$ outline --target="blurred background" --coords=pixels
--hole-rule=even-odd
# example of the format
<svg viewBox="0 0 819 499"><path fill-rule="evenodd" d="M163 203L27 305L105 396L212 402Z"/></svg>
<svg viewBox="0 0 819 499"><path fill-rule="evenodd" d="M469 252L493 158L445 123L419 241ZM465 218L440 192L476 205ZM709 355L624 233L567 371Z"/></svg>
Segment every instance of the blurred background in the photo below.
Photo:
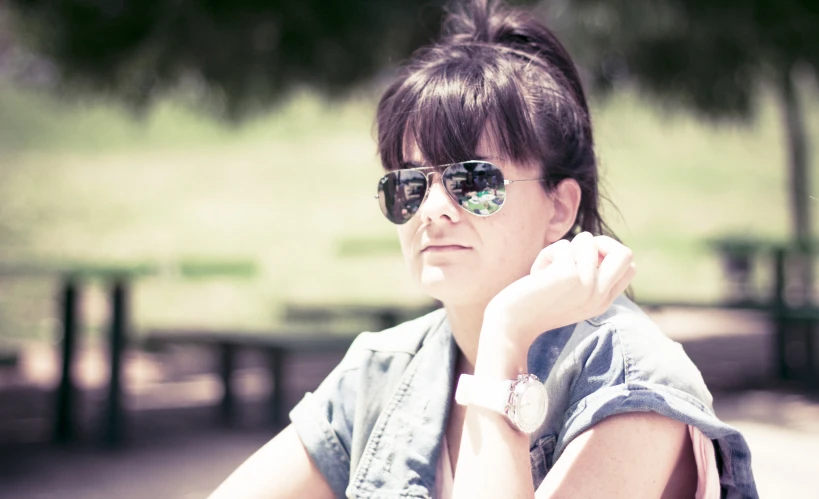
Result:
<svg viewBox="0 0 819 499"><path fill-rule="evenodd" d="M5 498L204 497L285 422L287 410L331 370L356 332L382 328L435 307L412 284L405 270L393 226L383 217L373 197L381 166L375 152L373 117L378 97L401 60L437 33L444 1L345 1L0 0L0 496ZM819 497L819 347L814 255L819 178L814 174L819 134L819 8L811 1L554 0L527 3L559 33L580 66L590 97L607 202L603 214L616 233L634 251L640 270L633 286L635 296L669 336L682 343L714 392L717 415L741 428L750 443L760 492L765 497Z"/></svg>

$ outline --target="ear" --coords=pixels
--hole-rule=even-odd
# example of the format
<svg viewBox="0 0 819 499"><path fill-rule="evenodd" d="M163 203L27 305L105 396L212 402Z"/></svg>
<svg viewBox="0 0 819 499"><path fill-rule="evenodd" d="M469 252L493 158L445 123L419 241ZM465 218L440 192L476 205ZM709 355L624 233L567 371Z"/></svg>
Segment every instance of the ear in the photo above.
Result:
<svg viewBox="0 0 819 499"><path fill-rule="evenodd" d="M575 223L581 199L581 190L579 185L575 179L568 178L559 182L555 187L548 195L552 202L554 208L551 219L548 221L547 236L547 245L559 240L565 236L571 229Z"/></svg>

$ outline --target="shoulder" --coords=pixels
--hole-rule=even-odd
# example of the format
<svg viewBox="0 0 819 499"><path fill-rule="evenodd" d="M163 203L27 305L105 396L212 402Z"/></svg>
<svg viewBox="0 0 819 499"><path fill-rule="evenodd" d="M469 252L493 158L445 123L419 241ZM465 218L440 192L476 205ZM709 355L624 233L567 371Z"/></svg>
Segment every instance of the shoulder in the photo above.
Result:
<svg viewBox="0 0 819 499"><path fill-rule="evenodd" d="M712 398L697 368L685 353L681 345L666 336L652 320L631 301L621 295L604 314L558 330L545 333L535 343L530 351L530 366L534 365L548 392L547 420L532 438L542 457L539 469L542 476L556 462L571 441L607 418L622 414L651 413L698 428L708 438L715 442L726 474L724 483L729 489L741 491L751 497L756 497L750 465L750 452L744 439L736 430L718 419L712 408Z"/></svg>
<svg viewBox="0 0 819 499"><path fill-rule="evenodd" d="M556 391L568 391L563 396L568 405L577 404L581 399L606 388L619 387L626 390L649 389L673 390L710 409L712 400L699 371L686 354L680 344L667 337L659 328L639 307L626 297L620 296L605 313L560 330L546 333L533 345L536 355L543 355L541 370L548 369L542 375L553 384ZM550 350L539 344L551 344L552 360L545 354ZM559 349L555 349L554 341L559 342Z"/></svg>
<svg viewBox="0 0 819 499"><path fill-rule="evenodd" d="M446 318L444 309L439 309L417 318L378 332L365 331L357 335L337 369L344 371L360 368L372 361L375 356L388 359L393 357L410 358L416 355L426 342L428 338L439 331Z"/></svg>
<svg viewBox="0 0 819 499"><path fill-rule="evenodd" d="M358 348L375 352L401 353L414 354L421 348L429 334L437 330L446 318L445 310L437 309L425 315L379 332L364 332L357 337L356 342Z"/></svg>
<svg viewBox="0 0 819 499"><path fill-rule="evenodd" d="M633 302L621 295L604 314L558 330L545 333L535 343L530 351L530 364L546 386L549 403L546 423L534 437L552 435L556 437L556 456L576 436L607 417L622 413L651 411L685 422L694 421L689 416L712 418L711 397L698 370L679 344L667 337Z"/></svg>
<svg viewBox="0 0 819 499"><path fill-rule="evenodd" d="M625 383L629 390L660 388L675 391L679 395L702 403L710 412L712 403L711 394L706 387L699 370L685 352L682 345L665 335L655 323L636 305L626 297L622 296L602 315L584 322L584 326L578 329L578 335L587 329L616 337L622 357L618 357L617 361L623 365Z"/></svg>
<svg viewBox="0 0 819 499"><path fill-rule="evenodd" d="M383 407L391 397L395 386L399 383L408 366L425 344L440 345L440 341L428 342L434 335L447 331L442 326L446 318L444 310L436 310L426 315L379 332L363 332L357 336L342 360L313 393L307 393L290 413L290 419L303 444L325 478L339 497L343 497L350 480L350 470L355 469Z"/></svg>

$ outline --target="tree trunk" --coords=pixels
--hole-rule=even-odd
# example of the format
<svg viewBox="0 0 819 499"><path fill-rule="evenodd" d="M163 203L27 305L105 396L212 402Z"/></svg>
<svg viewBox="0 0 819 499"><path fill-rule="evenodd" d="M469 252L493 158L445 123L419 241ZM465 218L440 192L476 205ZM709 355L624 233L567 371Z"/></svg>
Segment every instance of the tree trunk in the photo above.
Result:
<svg viewBox="0 0 819 499"><path fill-rule="evenodd" d="M812 240L812 227L809 192L810 187L808 165L808 146L802 109L799 100L798 90L795 80L795 64L785 65L780 75L780 89L783 102L783 112L786 128L788 153L790 198L792 214L792 225L794 241L799 247L805 249L813 247ZM812 258L802 260L800 271L803 277L804 294L806 300L810 300L814 282Z"/></svg>

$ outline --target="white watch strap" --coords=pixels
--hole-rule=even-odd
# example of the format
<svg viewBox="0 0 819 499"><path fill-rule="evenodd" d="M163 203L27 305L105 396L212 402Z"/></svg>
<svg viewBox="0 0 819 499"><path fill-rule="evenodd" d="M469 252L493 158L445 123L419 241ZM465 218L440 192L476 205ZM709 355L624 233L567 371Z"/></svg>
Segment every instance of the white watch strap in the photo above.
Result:
<svg viewBox="0 0 819 499"><path fill-rule="evenodd" d="M499 413L504 414L509 395L513 381L509 380L492 380L483 378L479 378L472 375L462 374L458 381L455 396L455 401L460 405L473 405L485 408Z"/></svg>

